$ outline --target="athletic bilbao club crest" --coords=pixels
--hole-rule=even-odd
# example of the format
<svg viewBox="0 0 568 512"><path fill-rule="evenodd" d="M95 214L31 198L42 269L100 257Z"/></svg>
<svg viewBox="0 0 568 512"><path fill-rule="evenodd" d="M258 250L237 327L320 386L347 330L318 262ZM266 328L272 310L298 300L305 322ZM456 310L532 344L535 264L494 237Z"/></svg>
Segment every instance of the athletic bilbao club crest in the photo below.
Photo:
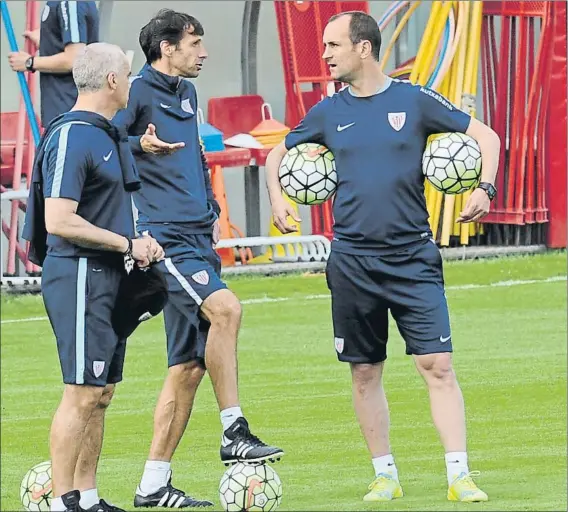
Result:
<svg viewBox="0 0 568 512"><path fill-rule="evenodd" d="M203 270L195 273L191 276L194 281L201 285L207 285L209 282L209 276L207 270Z"/></svg>
<svg viewBox="0 0 568 512"><path fill-rule="evenodd" d="M190 102L189 98L185 98L187 99L182 100L181 105L182 110L188 113L193 114L194 114L194 111Z"/></svg>
<svg viewBox="0 0 568 512"><path fill-rule="evenodd" d="M93 364L93 371L94 375L96 378L100 377L104 370L105 365L105 361L94 361Z"/></svg>
<svg viewBox="0 0 568 512"><path fill-rule="evenodd" d="M405 123L406 119L406 113L404 112L400 112L398 113L388 113L388 119L389 123L394 130L399 131L402 129Z"/></svg>
<svg viewBox="0 0 568 512"><path fill-rule="evenodd" d="M342 353L344 348L344 338L335 337L334 339L336 351L339 353Z"/></svg>

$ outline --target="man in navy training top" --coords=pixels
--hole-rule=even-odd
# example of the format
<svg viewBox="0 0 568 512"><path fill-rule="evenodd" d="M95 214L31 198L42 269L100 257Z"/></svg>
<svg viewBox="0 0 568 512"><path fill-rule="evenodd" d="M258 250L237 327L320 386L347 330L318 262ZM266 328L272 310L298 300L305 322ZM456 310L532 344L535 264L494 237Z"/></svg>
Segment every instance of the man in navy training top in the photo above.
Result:
<svg viewBox="0 0 568 512"><path fill-rule="evenodd" d="M77 98L77 91L72 74L73 61L84 46L99 41L99 17L95 1L47 1L42 11L40 29L33 31L25 31L23 35L39 47L39 56L33 56L23 51L10 53L8 57L10 65L14 71L40 72L41 111L41 122L44 127L59 115L70 110Z"/></svg>
<svg viewBox="0 0 568 512"><path fill-rule="evenodd" d="M221 260L214 247L219 237L218 219L219 207L213 196L207 164L200 147L197 123L197 97L195 87L187 78L197 78L207 55L202 39L203 26L192 16L164 8L141 30L139 40L147 61L139 76L133 77L128 108L118 113L114 122L128 129L142 184L141 190L133 195L139 213L137 229L140 233L148 231L164 248L166 259L159 266L166 275L169 297L164 312L168 354L168 373L155 410L153 440L140 484L137 488L134 503L135 507L162 506L174 508L213 505L208 501L198 500L171 486L171 459L187 425L196 391L207 367L219 406L223 432L220 452L221 460L227 464L240 461L254 463L277 459L284 454L279 448L268 446L251 433L241 410L238 394L236 345L241 318L241 304L220 278Z"/></svg>
<svg viewBox="0 0 568 512"><path fill-rule="evenodd" d="M45 305L56 339L65 387L62 400L54 416L50 435L53 487L52 511L119 512L117 508L99 499L96 484L96 470L102 444L105 411L111 401L116 383L122 380L126 341L118 338L110 322L125 264L124 254L129 254L142 268L163 257L163 250L151 237L135 238L131 196L123 172L125 163L123 154L129 156L132 170L134 163L126 141L122 150L111 136L112 126L110 120L128 101L130 67L125 54L115 45L96 43L86 47L74 62L73 75L78 91L78 99L72 110L57 118L44 135L38 154L44 201L47 236L47 255L42 263L42 292ZM136 177L128 185L139 184Z"/></svg>
<svg viewBox="0 0 568 512"><path fill-rule="evenodd" d="M300 221L282 196L278 176L279 165L287 150L303 142L320 143L329 148L335 156L339 181L333 207L335 221L331 252L326 271L328 285L331 291L333 327L338 360L350 363L355 411L372 458L376 478L365 496L364 501L386 501L403 495L389 441L389 412L381 381L386 353L389 308L406 343L406 353L413 356L417 368L428 386L433 419L446 453L448 499L459 501L486 501L488 496L476 486L468 469L464 404L452 365L450 324L444 286L441 256L430 231L425 200L421 160L429 134L443 132L464 132L476 139L480 146L483 160L482 183L471 195L458 220L462 222L477 221L487 214L493 194L500 147L499 138L490 128L456 108L436 92L405 82L393 80L381 72L379 61L381 38L375 19L361 12L348 12L332 17L324 31L324 58L334 80L347 83L348 87L316 104L297 127L271 152L267 161L267 184L276 225L283 234L297 230L287 217Z"/></svg>

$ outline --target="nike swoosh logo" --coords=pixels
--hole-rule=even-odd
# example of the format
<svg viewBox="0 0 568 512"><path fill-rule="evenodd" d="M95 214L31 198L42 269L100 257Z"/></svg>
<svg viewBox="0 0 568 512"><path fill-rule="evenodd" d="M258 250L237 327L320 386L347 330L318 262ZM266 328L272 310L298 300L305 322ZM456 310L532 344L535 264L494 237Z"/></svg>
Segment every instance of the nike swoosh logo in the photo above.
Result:
<svg viewBox="0 0 568 512"><path fill-rule="evenodd" d="M350 127L354 125L356 123L355 122L345 125L337 125L337 132L341 132Z"/></svg>
<svg viewBox="0 0 568 512"><path fill-rule="evenodd" d="M447 337L440 336L440 342L443 343L447 342L451 337L451 335Z"/></svg>
<svg viewBox="0 0 568 512"><path fill-rule="evenodd" d="M160 102L160 106L165 109L167 109L171 108L171 105L168 105L161 103Z"/></svg>
<svg viewBox="0 0 568 512"><path fill-rule="evenodd" d="M111 150L107 155L103 157L104 161L108 161L110 158L113 152L113 150Z"/></svg>
<svg viewBox="0 0 568 512"><path fill-rule="evenodd" d="M262 491L262 483L258 480L253 478L250 482L247 491L247 510L251 508L254 503L254 492L257 487L261 489Z"/></svg>
<svg viewBox="0 0 568 512"><path fill-rule="evenodd" d="M31 493L31 497L33 501L36 501L43 496L51 492L52 490L52 484L48 483L46 487L38 491L34 491Z"/></svg>
<svg viewBox="0 0 568 512"><path fill-rule="evenodd" d="M327 150L327 148L321 146L315 149L310 149L307 153L308 157L313 158L314 158L321 154L326 152Z"/></svg>

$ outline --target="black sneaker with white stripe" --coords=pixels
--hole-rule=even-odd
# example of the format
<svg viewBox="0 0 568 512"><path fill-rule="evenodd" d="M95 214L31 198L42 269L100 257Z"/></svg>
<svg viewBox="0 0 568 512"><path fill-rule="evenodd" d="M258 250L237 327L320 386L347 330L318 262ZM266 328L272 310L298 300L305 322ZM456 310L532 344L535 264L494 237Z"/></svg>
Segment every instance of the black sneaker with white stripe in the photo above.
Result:
<svg viewBox="0 0 568 512"><path fill-rule="evenodd" d="M262 464L268 461L273 462L279 460L285 454L281 449L272 446L268 446L250 432L249 425L245 418L240 417L224 432L220 451L221 461L227 466L240 462L253 465Z"/></svg>
<svg viewBox="0 0 568 512"><path fill-rule="evenodd" d="M126 512L125 510L115 506L113 504L109 503L102 499L100 499L99 503L98 503L87 509L85 509L85 512Z"/></svg>
<svg viewBox="0 0 568 512"><path fill-rule="evenodd" d="M187 495L182 491L171 486L171 474L167 485L161 488L153 494L145 495L138 486L136 490L136 494L134 500L134 507L144 507L148 508L153 507L176 508L202 508L212 506L212 502L205 500L199 500Z"/></svg>

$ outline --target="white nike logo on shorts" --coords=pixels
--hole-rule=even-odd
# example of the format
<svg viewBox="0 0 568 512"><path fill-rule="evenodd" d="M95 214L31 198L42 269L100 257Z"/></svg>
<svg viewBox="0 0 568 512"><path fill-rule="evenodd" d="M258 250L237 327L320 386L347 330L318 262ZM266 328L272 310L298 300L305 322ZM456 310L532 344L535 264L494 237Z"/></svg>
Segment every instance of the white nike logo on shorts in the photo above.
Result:
<svg viewBox="0 0 568 512"><path fill-rule="evenodd" d="M440 338L439 338L441 343L444 343L448 341L451 337L451 335L447 337L440 336Z"/></svg>

